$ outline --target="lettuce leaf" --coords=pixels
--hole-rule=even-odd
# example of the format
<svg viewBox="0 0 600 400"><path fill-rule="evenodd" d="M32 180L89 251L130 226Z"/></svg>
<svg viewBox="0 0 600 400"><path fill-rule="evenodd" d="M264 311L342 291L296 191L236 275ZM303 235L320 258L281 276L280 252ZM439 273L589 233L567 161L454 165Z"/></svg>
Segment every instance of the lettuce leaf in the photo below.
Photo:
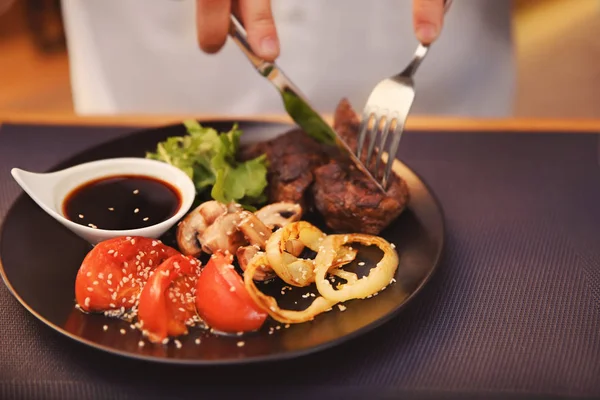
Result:
<svg viewBox="0 0 600 400"><path fill-rule="evenodd" d="M157 144L156 151L147 153L146 158L162 161L170 164L180 169L188 175L193 181L199 196L208 196L222 203L238 202L248 208L263 204L266 200L265 190L267 186L267 158L263 155L244 162L236 161L236 155L239 147L240 137L242 133L235 124L229 132L218 133L214 128L201 126L197 121L183 121L188 135L171 137Z"/></svg>

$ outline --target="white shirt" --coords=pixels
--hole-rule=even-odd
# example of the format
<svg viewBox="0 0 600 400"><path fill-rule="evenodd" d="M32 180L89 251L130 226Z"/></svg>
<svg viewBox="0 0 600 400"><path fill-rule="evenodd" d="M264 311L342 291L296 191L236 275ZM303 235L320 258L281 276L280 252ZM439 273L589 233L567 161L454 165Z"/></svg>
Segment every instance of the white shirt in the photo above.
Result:
<svg viewBox="0 0 600 400"><path fill-rule="evenodd" d="M258 74L230 39L220 53L208 56L199 49L196 37L195 0L62 0L67 37L75 110L81 114L129 113L207 113L230 114L283 113L284 109L279 95L269 82ZM362 108L371 90L379 80L399 72L409 63L417 45L412 23L412 0L273 0L272 5L281 45L281 55L277 63L321 112L332 112L342 97L347 97L358 111ZM515 80L510 25L510 2L501 0L460 0L454 2L447 15L441 37L434 43L415 77L417 91L412 113L485 117L504 116L511 114Z"/></svg>

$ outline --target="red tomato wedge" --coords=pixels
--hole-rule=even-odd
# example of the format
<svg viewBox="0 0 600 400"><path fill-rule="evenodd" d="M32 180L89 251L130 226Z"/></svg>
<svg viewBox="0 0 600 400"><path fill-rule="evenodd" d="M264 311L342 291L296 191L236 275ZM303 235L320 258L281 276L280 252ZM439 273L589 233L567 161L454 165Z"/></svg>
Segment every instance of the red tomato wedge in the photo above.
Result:
<svg viewBox="0 0 600 400"><path fill-rule="evenodd" d="M159 266L149 278L140 295L138 309L138 319L141 324L141 328L151 342L160 342L169 337L174 337L187 334L187 326L194 323L193 318L196 314L195 309L195 301L196 281L200 273L201 263L195 258L178 254L167 259Z"/></svg>
<svg viewBox="0 0 600 400"><path fill-rule="evenodd" d="M196 306L199 316L214 330L228 333L254 331L260 328L268 315L258 307L247 292L241 277L235 270L232 264L234 256L217 252L212 255L197 281L196 290Z"/></svg>
<svg viewBox="0 0 600 400"><path fill-rule="evenodd" d="M88 312L97 312L130 308L135 304L140 293L151 272L168 258L179 253L174 249L161 243L157 240L141 237L119 237L104 241L96 245L85 257L80 267L76 278L75 287L76 301L80 308Z"/></svg>

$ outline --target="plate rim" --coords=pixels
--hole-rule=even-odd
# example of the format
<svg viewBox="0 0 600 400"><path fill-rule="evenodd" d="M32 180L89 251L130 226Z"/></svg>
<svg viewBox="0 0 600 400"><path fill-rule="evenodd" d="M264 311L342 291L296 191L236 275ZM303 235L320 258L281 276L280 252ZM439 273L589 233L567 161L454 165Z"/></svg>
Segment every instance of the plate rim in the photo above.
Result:
<svg viewBox="0 0 600 400"><path fill-rule="evenodd" d="M2 260L2 255L0 252L0 277L11 295L32 315L44 325L76 342L81 345L86 345L96 350L103 351L121 357L154 364L172 365L193 367L232 366L284 361L320 352L348 342L375 330L398 316L422 291L438 270L445 253L446 245L446 220L443 207L436 194L425 180L407 164L396 157L394 161L409 170L425 188L440 214L441 233L439 250L435 256L433 266L415 289L397 308L367 325L333 340L303 349L274 354L237 358L226 358L214 360L190 359L184 359L150 356L117 350L109 346L99 344L74 334L48 320L27 304L14 288L7 277ZM174 123L155 127L136 127L129 133L88 146L68 156L45 170L52 171L83 153L118 140L145 132L171 129L181 124ZM239 123L264 124L273 126L278 125L292 129L297 125L284 122L240 118L238 119L228 118L219 120L205 119L196 119L201 123ZM6 218L17 204L27 198L27 194L21 190L20 194L13 200L0 224L0 245L3 241Z"/></svg>

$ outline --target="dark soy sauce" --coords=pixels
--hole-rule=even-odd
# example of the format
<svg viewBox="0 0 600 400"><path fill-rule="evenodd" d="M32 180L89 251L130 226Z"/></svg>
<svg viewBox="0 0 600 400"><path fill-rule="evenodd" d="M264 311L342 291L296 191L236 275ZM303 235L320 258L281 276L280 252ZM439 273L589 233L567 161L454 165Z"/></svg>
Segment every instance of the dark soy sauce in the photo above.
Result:
<svg viewBox="0 0 600 400"><path fill-rule="evenodd" d="M63 203L63 215L73 222L93 228L111 230L125 230L142 228L160 223L173 216L179 209L181 205L181 196L178 190L168 183L151 177L135 175L120 175L106 177L88 182L73 190L66 198Z"/></svg>

